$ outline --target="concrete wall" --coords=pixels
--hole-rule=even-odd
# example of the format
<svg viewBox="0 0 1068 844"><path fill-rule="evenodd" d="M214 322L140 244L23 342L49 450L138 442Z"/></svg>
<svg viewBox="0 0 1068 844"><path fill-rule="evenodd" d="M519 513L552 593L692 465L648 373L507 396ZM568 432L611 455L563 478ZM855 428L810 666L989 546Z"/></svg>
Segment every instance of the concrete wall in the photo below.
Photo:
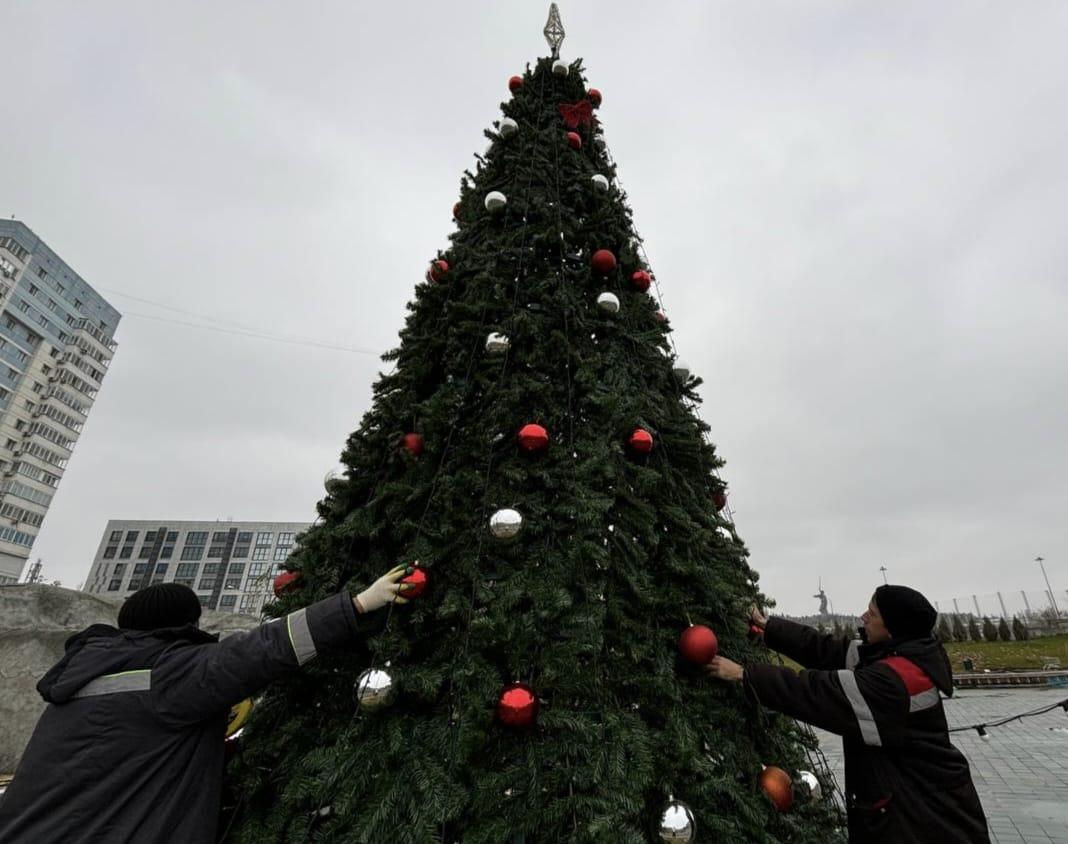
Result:
<svg viewBox="0 0 1068 844"><path fill-rule="evenodd" d="M42 675L62 657L66 638L94 623L115 624L122 601L53 586L20 584L0 587L0 725L0 774L13 772L45 704L34 687ZM256 626L260 620L254 616L206 611L201 619L201 628L222 635Z"/></svg>

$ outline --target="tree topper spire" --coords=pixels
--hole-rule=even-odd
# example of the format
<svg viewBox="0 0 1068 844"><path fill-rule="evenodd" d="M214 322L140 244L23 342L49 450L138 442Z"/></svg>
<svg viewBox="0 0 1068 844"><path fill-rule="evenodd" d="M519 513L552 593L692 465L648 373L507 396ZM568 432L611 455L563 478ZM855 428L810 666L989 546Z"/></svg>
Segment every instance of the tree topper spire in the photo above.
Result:
<svg viewBox="0 0 1068 844"><path fill-rule="evenodd" d="M566 34L562 23L557 5L554 1L550 6L549 17L547 23L543 32L552 50L552 59L559 59L559 48Z"/></svg>

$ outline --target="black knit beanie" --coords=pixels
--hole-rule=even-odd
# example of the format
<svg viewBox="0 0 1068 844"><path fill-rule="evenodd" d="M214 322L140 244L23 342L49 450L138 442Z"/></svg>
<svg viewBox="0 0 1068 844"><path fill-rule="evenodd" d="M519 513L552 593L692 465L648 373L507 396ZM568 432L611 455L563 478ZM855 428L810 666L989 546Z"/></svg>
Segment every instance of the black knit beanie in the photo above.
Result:
<svg viewBox="0 0 1068 844"><path fill-rule="evenodd" d="M193 590L184 585L172 583L156 583L139 590L124 601L118 616L118 626L123 629L136 630L150 630L195 624L199 620L201 613L201 604Z"/></svg>
<svg viewBox="0 0 1068 844"><path fill-rule="evenodd" d="M897 585L884 585L877 588L874 595L875 603L892 638L897 639L911 639L928 637L932 633L937 617L937 611L921 593L909 587Z"/></svg>

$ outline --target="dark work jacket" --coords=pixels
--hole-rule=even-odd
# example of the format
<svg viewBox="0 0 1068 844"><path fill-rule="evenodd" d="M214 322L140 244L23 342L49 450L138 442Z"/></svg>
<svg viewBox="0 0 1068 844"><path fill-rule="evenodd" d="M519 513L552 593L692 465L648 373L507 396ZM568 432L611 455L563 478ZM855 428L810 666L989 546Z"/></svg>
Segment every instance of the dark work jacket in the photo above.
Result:
<svg viewBox="0 0 1068 844"><path fill-rule="evenodd" d="M39 681L37 689L48 702L5 794L0 799L0 841L4 844L152 844L168 842L211 844L216 838L224 760L224 736L229 708L315 657L319 651L354 642L363 627L374 623L357 617L350 596L342 593L246 632L229 635L221 641L193 626L147 631L120 630L107 625L94 625L67 640L65 656Z"/></svg>
<svg viewBox="0 0 1068 844"><path fill-rule="evenodd" d="M809 669L798 673L772 665L754 665L746 669L746 689L765 706L843 737L849 840L860 844L986 844L989 840L985 817L964 756L951 744L940 692L952 695L952 677L948 656L935 638L914 639L869 645L817 633L814 629L779 618L771 618L764 633L768 647L787 656Z"/></svg>

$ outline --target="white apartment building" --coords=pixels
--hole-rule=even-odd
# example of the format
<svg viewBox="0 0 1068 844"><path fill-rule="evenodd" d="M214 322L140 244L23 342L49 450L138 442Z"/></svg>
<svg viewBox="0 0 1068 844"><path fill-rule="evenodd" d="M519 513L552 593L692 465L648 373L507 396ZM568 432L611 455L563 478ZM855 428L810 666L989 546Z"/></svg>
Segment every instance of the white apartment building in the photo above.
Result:
<svg viewBox="0 0 1068 844"><path fill-rule="evenodd" d="M0 219L0 584L18 582L35 540L116 349L113 336L121 315L22 222Z"/></svg>
<svg viewBox="0 0 1068 844"><path fill-rule="evenodd" d="M82 590L117 597L125 597L143 586L159 582L181 582L196 591L204 607L225 612L258 613L267 599L273 596L272 587L273 579L296 546L296 538L310 527L310 523L227 521L109 520Z"/></svg>

